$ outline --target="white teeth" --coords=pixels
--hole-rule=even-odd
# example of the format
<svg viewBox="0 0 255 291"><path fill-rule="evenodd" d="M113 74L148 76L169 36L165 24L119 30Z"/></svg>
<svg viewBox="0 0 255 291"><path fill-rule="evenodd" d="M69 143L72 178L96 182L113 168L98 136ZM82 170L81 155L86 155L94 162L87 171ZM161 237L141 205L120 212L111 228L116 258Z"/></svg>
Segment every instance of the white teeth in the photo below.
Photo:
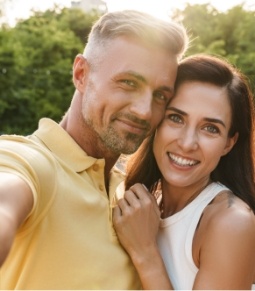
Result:
<svg viewBox="0 0 255 291"><path fill-rule="evenodd" d="M198 163L198 161L194 160L190 160L186 159L176 156L171 153L169 153L169 156L171 159L172 160L177 164L181 166L192 166Z"/></svg>

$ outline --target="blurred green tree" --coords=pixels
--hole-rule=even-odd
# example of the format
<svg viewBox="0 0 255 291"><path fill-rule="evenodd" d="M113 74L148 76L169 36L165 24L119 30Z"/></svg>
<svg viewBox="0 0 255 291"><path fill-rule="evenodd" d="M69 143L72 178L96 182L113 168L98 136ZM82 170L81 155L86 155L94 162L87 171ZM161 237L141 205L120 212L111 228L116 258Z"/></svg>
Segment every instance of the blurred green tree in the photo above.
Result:
<svg viewBox="0 0 255 291"><path fill-rule="evenodd" d="M42 12L35 11L29 19L19 21L16 26L12 28L2 24L0 31L0 133L28 134L35 130L39 119L44 116L51 117L58 122L70 103L74 88L72 82L72 65L75 55L83 51L92 23L100 16L100 12L95 10L87 14L78 9L59 9L56 5L55 8ZM225 12L220 12L209 4L197 5L187 4L183 10L176 10L172 18L183 23L188 30L192 40L187 55L198 53L207 53L224 57L239 68L249 78L253 91L255 88L255 52L254 48L255 40L255 11L244 9L244 5L238 5ZM12 1L10 0L0 0L0 11L1 9L1 1Z"/></svg>
<svg viewBox="0 0 255 291"><path fill-rule="evenodd" d="M250 80L251 86L254 92L255 86L255 35L254 31L255 27L255 11L245 9L243 4L235 6L225 12L220 12L211 5L209 4L197 5L191 5L187 4L184 10L179 10L177 9L173 15L173 19L183 23L188 30L192 40L191 45L187 53L189 55L197 53L207 53L223 57L239 68Z"/></svg>
<svg viewBox="0 0 255 291"><path fill-rule="evenodd" d="M55 9L44 12L35 12L33 16L26 20L20 22L13 28L2 28L0 31L0 40L2 44L0 50L0 133L11 133L28 134L36 129L38 121L41 117L46 116L59 121L70 103L74 88L72 82L72 65L75 55L83 51L88 31L89 31L93 21L100 16L96 13L92 13L87 15L78 9L66 9L58 10L56 6Z"/></svg>

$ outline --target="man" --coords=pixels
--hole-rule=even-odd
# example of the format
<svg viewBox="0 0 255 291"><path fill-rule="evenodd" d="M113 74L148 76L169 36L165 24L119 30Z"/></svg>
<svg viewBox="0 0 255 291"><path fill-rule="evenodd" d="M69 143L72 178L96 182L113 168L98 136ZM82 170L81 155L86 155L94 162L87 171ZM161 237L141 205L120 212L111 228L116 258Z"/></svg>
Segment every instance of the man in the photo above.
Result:
<svg viewBox="0 0 255 291"><path fill-rule="evenodd" d="M166 105L172 96L177 69L178 59L185 50L187 43L187 35L182 27L174 23L164 22L142 13L134 11L106 13L92 28L84 53L76 56L73 67L73 81L75 90L70 107L60 124L45 118L40 121L38 130L28 137L12 136L2 136L0 140L0 262L2 266L0 273L0 289L140 289L139 279L130 259L119 243L112 225L112 205L116 188L123 179L122 174L113 166L121 154L131 154L137 149L145 137L153 131L162 119Z"/></svg>

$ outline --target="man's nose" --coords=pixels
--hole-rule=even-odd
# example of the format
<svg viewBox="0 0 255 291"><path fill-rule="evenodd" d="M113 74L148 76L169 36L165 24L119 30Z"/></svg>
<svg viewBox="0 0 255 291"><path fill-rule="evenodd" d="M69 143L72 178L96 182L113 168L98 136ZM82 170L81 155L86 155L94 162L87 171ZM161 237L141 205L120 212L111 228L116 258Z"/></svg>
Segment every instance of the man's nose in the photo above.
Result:
<svg viewBox="0 0 255 291"><path fill-rule="evenodd" d="M136 116L140 119L144 120L148 120L151 119L152 115L152 108L153 94L148 89L145 93L144 91L143 93L133 97L132 100L130 107L130 112Z"/></svg>

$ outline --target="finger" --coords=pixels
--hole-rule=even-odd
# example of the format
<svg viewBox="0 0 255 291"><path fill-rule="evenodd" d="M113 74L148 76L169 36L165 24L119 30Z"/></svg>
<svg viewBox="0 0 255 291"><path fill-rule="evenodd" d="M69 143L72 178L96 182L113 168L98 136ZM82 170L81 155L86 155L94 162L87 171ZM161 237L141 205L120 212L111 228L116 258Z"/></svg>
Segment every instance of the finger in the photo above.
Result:
<svg viewBox="0 0 255 291"><path fill-rule="evenodd" d="M161 216L161 212L158 204L157 201L156 197L152 196L154 197L152 199L155 201L153 202L154 208L155 210L157 215L160 217Z"/></svg>
<svg viewBox="0 0 255 291"><path fill-rule="evenodd" d="M160 212L158 204L156 199L155 196L150 193L145 185L137 183L137 184L134 185L130 187L130 191L131 189L135 195L139 198L141 204L152 204L157 216L160 216Z"/></svg>
<svg viewBox="0 0 255 291"><path fill-rule="evenodd" d="M120 208L122 216L124 213L128 213L130 208L130 206L128 202L125 198L122 198L118 200L117 203L118 207Z"/></svg>
<svg viewBox="0 0 255 291"><path fill-rule="evenodd" d="M130 189L139 199L141 202L142 203L147 203L152 202L154 205L156 201L155 200L154 195L151 194L143 184L134 184Z"/></svg>
<svg viewBox="0 0 255 291"><path fill-rule="evenodd" d="M122 212L119 206L118 205L113 208L112 218L113 226L116 231L120 231L118 230L121 229L122 225Z"/></svg>
<svg viewBox="0 0 255 291"><path fill-rule="evenodd" d="M155 196L154 195L150 195L150 197L152 201L154 209L156 213L160 218L161 214L157 200Z"/></svg>
<svg viewBox="0 0 255 291"><path fill-rule="evenodd" d="M132 190L129 190L125 192L124 197L129 205L130 207L135 208L139 208L141 205L140 199L137 196Z"/></svg>
<svg viewBox="0 0 255 291"><path fill-rule="evenodd" d="M145 189L145 190L149 192L148 188L143 184L142 185Z"/></svg>
<svg viewBox="0 0 255 291"><path fill-rule="evenodd" d="M143 184L137 183L130 187L130 189L139 199L144 200L142 199L147 199L148 196L151 196L151 194Z"/></svg>
<svg viewBox="0 0 255 291"><path fill-rule="evenodd" d="M121 216L122 214L121 208L117 205L113 208L113 213L112 211L113 215L114 220L115 219Z"/></svg>

